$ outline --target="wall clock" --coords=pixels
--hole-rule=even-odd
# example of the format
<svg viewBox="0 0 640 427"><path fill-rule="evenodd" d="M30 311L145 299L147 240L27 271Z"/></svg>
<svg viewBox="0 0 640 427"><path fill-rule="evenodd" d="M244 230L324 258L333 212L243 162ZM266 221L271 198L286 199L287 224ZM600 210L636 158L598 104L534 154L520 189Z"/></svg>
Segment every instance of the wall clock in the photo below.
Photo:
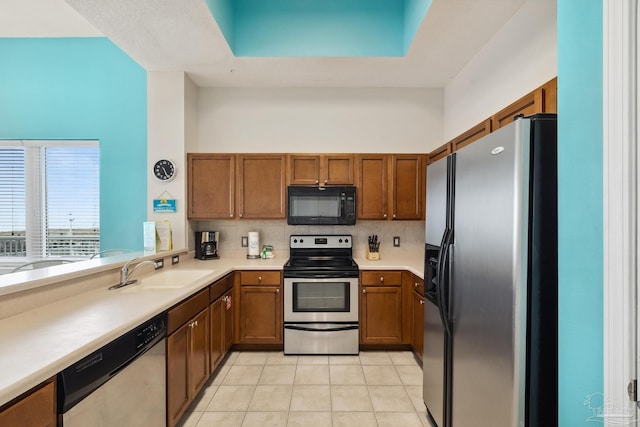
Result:
<svg viewBox="0 0 640 427"><path fill-rule="evenodd" d="M176 171L175 165L169 160L163 159L157 161L154 166L153 170L154 176L158 179L162 181L168 181L172 179L175 175Z"/></svg>

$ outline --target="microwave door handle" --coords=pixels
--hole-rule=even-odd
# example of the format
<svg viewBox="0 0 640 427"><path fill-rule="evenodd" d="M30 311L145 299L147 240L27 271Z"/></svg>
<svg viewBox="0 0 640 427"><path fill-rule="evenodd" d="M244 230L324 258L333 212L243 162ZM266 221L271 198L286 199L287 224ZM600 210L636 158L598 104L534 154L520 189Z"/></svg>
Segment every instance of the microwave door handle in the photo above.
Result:
<svg viewBox="0 0 640 427"><path fill-rule="evenodd" d="M319 186L318 189L320 191L325 191L326 189L326 187Z"/></svg>

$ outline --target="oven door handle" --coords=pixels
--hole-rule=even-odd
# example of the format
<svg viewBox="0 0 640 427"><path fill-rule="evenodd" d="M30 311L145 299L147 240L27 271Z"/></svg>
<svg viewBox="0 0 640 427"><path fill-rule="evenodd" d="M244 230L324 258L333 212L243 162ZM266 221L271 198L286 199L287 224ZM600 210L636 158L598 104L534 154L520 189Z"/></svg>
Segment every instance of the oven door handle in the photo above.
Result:
<svg viewBox="0 0 640 427"><path fill-rule="evenodd" d="M336 326L322 327L315 327L311 326L311 327L303 325L297 324L288 324L284 325L285 329L297 330L301 331L322 332L331 332L353 330L358 330L358 325L356 324L343 325L339 325L333 324Z"/></svg>

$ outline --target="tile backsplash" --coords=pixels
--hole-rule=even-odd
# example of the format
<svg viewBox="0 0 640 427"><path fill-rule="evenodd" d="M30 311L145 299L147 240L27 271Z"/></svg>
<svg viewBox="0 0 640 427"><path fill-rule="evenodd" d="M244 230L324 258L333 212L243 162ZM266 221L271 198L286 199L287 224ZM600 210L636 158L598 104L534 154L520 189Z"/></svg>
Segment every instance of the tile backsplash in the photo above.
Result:
<svg viewBox="0 0 640 427"><path fill-rule="evenodd" d="M258 231L260 235L260 245L268 244L273 246L275 250L289 250L289 235L294 234L353 234L353 250L355 256L364 256L367 245L367 236L377 234L381 243L380 252L385 253L418 250L423 250L425 238L425 221L359 221L355 226L297 226L287 225L286 220L245 220L235 221L219 220L217 221L192 221L191 226L194 231L220 231L220 240L219 247L222 254L224 250L237 250L246 249L241 246L242 237L247 235L249 231ZM393 247L393 236L400 236L400 247Z"/></svg>

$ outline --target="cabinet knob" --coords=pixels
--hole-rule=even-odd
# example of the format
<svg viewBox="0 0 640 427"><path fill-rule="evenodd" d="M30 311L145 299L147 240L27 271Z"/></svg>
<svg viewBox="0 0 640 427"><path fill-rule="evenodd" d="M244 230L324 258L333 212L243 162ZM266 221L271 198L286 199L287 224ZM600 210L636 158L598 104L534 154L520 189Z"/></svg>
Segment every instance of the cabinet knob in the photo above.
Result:
<svg viewBox="0 0 640 427"><path fill-rule="evenodd" d="M396 218L396 214L393 214L392 217L394 220Z"/></svg>
<svg viewBox="0 0 640 427"><path fill-rule="evenodd" d="M363 288L362 291L363 294L366 294L366 289Z"/></svg>
<svg viewBox="0 0 640 427"><path fill-rule="evenodd" d="M261 282L262 280L262 276L258 276L258 281Z"/></svg>
<svg viewBox="0 0 640 427"><path fill-rule="evenodd" d="M242 212L241 214L240 212L239 217L242 218L243 216Z"/></svg>
<svg viewBox="0 0 640 427"><path fill-rule="evenodd" d="M280 291L280 289L278 288L276 288L276 293L279 293Z"/></svg>
<svg viewBox="0 0 640 427"><path fill-rule="evenodd" d="M382 276L381 275L380 280L381 283L384 282L384 277Z"/></svg>
<svg viewBox="0 0 640 427"><path fill-rule="evenodd" d="M415 282L414 284L414 288L415 286L416 288L419 286L418 282Z"/></svg>
<svg viewBox="0 0 640 427"><path fill-rule="evenodd" d="M197 319L194 323L194 327L197 327L198 326L198 322Z"/></svg>
<svg viewBox="0 0 640 427"><path fill-rule="evenodd" d="M328 179L325 179L324 182L326 184L328 184Z"/></svg>
<svg viewBox="0 0 640 427"><path fill-rule="evenodd" d="M424 304L424 300L420 300L420 304L423 305Z"/></svg>
<svg viewBox="0 0 640 427"><path fill-rule="evenodd" d="M316 179L315 182L315 184L319 184L319 180Z"/></svg>
<svg viewBox="0 0 640 427"><path fill-rule="evenodd" d="M387 219L385 218L387 218L387 214L385 214L387 213L383 214L383 218Z"/></svg>
<svg viewBox="0 0 640 427"><path fill-rule="evenodd" d="M233 218L234 214L232 213L230 213L229 217L230 215L230 218Z"/></svg>

